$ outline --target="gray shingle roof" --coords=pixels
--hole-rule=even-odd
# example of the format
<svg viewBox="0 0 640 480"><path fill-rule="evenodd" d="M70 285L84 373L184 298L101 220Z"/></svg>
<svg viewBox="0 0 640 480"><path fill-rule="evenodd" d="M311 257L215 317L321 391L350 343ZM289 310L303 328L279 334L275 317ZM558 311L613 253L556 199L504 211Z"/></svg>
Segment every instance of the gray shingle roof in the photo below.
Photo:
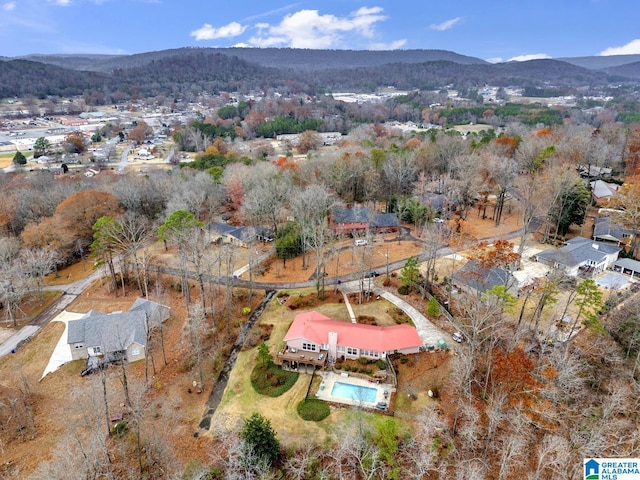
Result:
<svg viewBox="0 0 640 480"><path fill-rule="evenodd" d="M475 290L482 292L489 290L498 285L503 285L508 287L513 277L512 274L503 268L495 267L488 268L483 266L478 260L471 260L456 272L454 273L453 278L459 282L467 285Z"/></svg>
<svg viewBox="0 0 640 480"><path fill-rule="evenodd" d="M371 219L371 214L369 208L365 206L357 206L352 208L342 207L337 207L332 210L332 219L333 223L368 223Z"/></svg>
<svg viewBox="0 0 640 480"><path fill-rule="evenodd" d="M614 184L602 181L603 180L597 180L590 183L593 193L596 198L609 198L615 194L619 188L619 185Z"/></svg>
<svg viewBox="0 0 640 480"><path fill-rule="evenodd" d="M398 219L396 213L382 213L373 215L371 223L373 227L381 228L398 227Z"/></svg>
<svg viewBox="0 0 640 480"><path fill-rule="evenodd" d="M92 310L80 319L69 321L67 344L83 343L87 346L101 346L104 352L108 353L123 350L129 347L133 342L145 346L147 335L147 317L150 325L157 321L162 322L169 316L169 308L158 303L138 298L134 303L129 311L106 314Z"/></svg>
<svg viewBox="0 0 640 480"><path fill-rule="evenodd" d="M628 258L623 258L617 260L613 265L624 269L629 270L636 272L640 272L640 261L635 260Z"/></svg>
<svg viewBox="0 0 640 480"><path fill-rule="evenodd" d="M221 235L226 235L234 237L243 242L249 240L255 236L256 232L254 227L248 226L236 226L223 223L219 222L213 222L215 223L208 224L206 228L211 232L217 233Z"/></svg>
<svg viewBox="0 0 640 480"><path fill-rule="evenodd" d="M556 263L569 267L575 267L580 265L589 260L600 263L606 258L606 255L615 253L620 251L620 248L614 246L606 243L598 242L582 237L576 237L567 241L565 246L558 249L551 249L545 250L537 254L538 257Z"/></svg>
<svg viewBox="0 0 640 480"><path fill-rule="evenodd" d="M634 232L631 229L625 228L610 217L600 217L595 219L594 224L594 238L605 238L609 240L619 241L623 239L625 234L630 235Z"/></svg>

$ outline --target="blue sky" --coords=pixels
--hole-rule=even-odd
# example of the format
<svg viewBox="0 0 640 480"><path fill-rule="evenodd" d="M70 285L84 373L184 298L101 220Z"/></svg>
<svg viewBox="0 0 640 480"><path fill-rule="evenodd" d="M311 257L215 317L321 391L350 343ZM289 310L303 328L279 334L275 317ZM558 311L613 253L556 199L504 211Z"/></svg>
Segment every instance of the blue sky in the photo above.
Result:
<svg viewBox="0 0 640 480"><path fill-rule="evenodd" d="M245 1L145 0L0 0L0 55L15 56L33 53L90 53L127 54L187 46L216 47L244 46L337 49L443 49L492 61L505 61L519 59L640 53L640 0L540 0L526 1L504 0L421 0L376 1L372 0Z"/></svg>

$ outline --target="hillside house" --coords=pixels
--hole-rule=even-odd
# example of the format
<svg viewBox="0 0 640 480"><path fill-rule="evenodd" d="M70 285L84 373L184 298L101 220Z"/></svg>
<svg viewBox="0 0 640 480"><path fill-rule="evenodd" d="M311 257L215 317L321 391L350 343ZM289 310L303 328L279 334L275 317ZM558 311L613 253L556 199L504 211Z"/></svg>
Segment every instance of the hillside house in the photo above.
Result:
<svg viewBox="0 0 640 480"><path fill-rule="evenodd" d="M593 201L597 204L606 204L616 192L620 189L620 185L603 181L604 180L598 180L590 182L592 197Z"/></svg>
<svg viewBox="0 0 640 480"><path fill-rule="evenodd" d="M586 275L594 275L610 267L618 259L618 255L621 249L613 245L596 241L582 237L576 237L565 242L565 246L558 249L554 248L545 250L538 253L531 258L534 260L540 262L552 268L564 270L567 275L575 277L581 272Z"/></svg>
<svg viewBox="0 0 640 480"><path fill-rule="evenodd" d="M608 242L615 243L618 247L622 244L628 245L632 242L634 235L634 230L625 227L616 221L615 218L609 217L600 217L595 219L594 224L594 228L593 239L597 241Z"/></svg>
<svg viewBox="0 0 640 480"><path fill-rule="evenodd" d="M355 206L353 207L337 207L332 210L330 227L335 234L340 235L350 235L354 236L363 235L368 232L375 233L397 232L398 228L398 219L396 213L384 213L372 214L367 206Z"/></svg>
<svg viewBox="0 0 640 480"><path fill-rule="evenodd" d="M382 327L334 320L316 311L309 311L297 315L285 336L286 349L278 355L278 360L286 368L298 368L310 365L315 368L323 366L325 361L335 362L337 358L356 359L362 357L374 360L386 358L386 355L396 353L409 354L423 351L424 345L415 327L405 324Z"/></svg>
<svg viewBox="0 0 640 480"><path fill-rule="evenodd" d="M507 290L514 294L518 291L515 287L517 281L509 271L503 268L497 267L487 267L477 260L471 260L453 274L453 280L454 286L471 294L482 294L498 285L504 286Z"/></svg>
<svg viewBox="0 0 640 480"><path fill-rule="evenodd" d="M214 222L207 225L206 228L209 233L213 237L217 237L223 243L228 243L240 246L246 248L250 242L257 238L257 233L255 227L245 226L236 226L220 222Z"/></svg>
<svg viewBox="0 0 640 480"><path fill-rule="evenodd" d="M96 357L108 362L118 360L122 358L129 362L145 359L148 329L158 325L169 318L170 308L155 302L138 298L128 311L106 314L92 310L80 319L69 321L67 339L73 360Z"/></svg>

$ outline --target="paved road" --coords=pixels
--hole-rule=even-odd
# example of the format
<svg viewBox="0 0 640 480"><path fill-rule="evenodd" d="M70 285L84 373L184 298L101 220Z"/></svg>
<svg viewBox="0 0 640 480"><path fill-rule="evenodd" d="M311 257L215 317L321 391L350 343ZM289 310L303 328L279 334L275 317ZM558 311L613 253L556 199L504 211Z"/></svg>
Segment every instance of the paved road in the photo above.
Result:
<svg viewBox="0 0 640 480"><path fill-rule="evenodd" d="M130 152L134 145L134 143L133 142L128 144L122 153L121 157L121 161L118 163L117 168L117 173L123 173L125 170L128 164L128 156Z"/></svg>
<svg viewBox="0 0 640 480"><path fill-rule="evenodd" d="M0 358L1 358L20 346L27 339L33 336L40 328L48 323L56 317L93 283L104 275L104 269L99 269L94 271L86 277L76 282L67 285L51 286L45 287L45 290L52 291L62 290L64 293L54 302L36 317L30 323L22 328L10 337L0 344Z"/></svg>
<svg viewBox="0 0 640 480"><path fill-rule="evenodd" d="M18 348L18 346L25 342L29 339L38 331L40 327L33 325L27 325L21 329L0 345L0 358L10 353L14 350Z"/></svg>

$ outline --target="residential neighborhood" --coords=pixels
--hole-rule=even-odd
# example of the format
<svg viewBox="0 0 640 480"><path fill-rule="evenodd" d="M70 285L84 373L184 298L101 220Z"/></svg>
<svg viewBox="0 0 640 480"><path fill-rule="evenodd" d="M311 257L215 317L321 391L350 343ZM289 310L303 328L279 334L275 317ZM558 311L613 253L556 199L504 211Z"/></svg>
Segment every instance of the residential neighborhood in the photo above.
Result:
<svg viewBox="0 0 640 480"><path fill-rule="evenodd" d="M579 478L588 459L633 457L636 448L640 309L640 154L640 130L632 62L593 69L546 58L494 64L448 52L429 52L429 62L412 50L332 51L234 48L235 56L202 47L144 54L12 60L0 59L3 67L45 69L70 90L83 87L81 94L39 92L0 97L0 422L1 478L135 478L214 479ZM362 7L354 16L374 15L377 7ZM339 62L329 71L311 59ZM394 64L374 64L390 54ZM212 26L196 35L216 35ZM247 54L273 66L245 60ZM10 81L0 91L18 88Z"/></svg>

